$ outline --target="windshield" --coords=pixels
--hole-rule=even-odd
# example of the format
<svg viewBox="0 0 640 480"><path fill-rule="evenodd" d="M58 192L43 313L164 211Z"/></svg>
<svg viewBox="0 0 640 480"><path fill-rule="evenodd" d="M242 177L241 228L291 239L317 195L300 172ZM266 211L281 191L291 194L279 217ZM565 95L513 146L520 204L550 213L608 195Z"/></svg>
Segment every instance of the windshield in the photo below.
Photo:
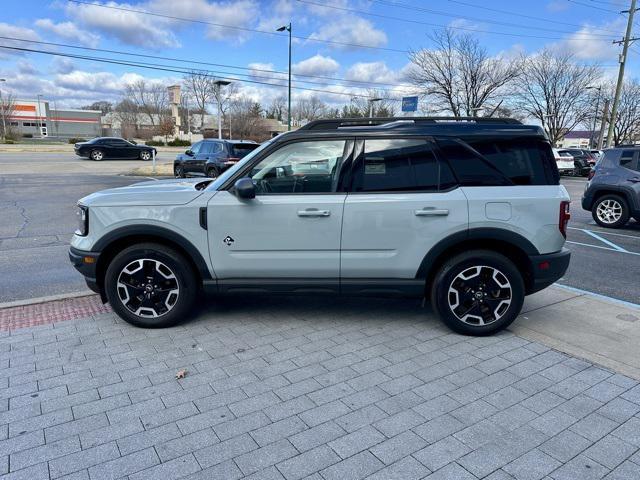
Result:
<svg viewBox="0 0 640 480"><path fill-rule="evenodd" d="M263 143L255 149L250 152L245 156L236 164L217 177L215 181L210 184L208 188L216 190L220 187L219 186L226 182L229 177L233 176L238 169L242 169L247 163L252 161L252 159L262 151L272 144L274 139L268 141Z"/></svg>

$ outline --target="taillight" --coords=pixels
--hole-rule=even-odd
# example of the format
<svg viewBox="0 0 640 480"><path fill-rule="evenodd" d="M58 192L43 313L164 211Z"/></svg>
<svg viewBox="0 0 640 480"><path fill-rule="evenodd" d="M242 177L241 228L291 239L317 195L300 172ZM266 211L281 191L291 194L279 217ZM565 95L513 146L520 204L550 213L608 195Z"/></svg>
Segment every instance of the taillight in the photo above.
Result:
<svg viewBox="0 0 640 480"><path fill-rule="evenodd" d="M570 210L570 201L562 201L560 204L559 221L559 225L558 223L560 233L566 238L567 225L571 217Z"/></svg>

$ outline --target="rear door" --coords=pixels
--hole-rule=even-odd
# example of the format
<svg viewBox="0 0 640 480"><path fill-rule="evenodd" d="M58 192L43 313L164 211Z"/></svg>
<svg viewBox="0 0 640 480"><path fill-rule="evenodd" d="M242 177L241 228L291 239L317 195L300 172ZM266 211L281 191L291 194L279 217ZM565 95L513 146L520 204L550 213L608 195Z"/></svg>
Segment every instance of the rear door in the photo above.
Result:
<svg viewBox="0 0 640 480"><path fill-rule="evenodd" d="M347 292L352 288L361 288L363 279L384 283L385 279L414 279L424 257L435 244L449 235L467 230L468 221L468 209L466 197L456 184L448 167L437 158L435 144L429 137L408 138L366 138L358 140L359 152L354 162L351 187L345 203L343 225L341 256L341 278L343 291Z"/></svg>

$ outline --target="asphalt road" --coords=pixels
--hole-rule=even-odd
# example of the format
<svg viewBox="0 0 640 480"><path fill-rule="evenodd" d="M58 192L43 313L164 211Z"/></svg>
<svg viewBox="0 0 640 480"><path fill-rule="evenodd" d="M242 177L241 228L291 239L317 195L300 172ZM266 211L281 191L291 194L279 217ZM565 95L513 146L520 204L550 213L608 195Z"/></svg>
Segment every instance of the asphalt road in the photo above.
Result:
<svg viewBox="0 0 640 480"><path fill-rule="evenodd" d="M114 161L92 162L64 154L14 154L0 153L0 261L0 302L74 292L86 289L82 278L69 263L67 253L69 239L75 228L75 204L80 197L97 190L126 185L146 179L116 175L131 169L130 164L139 165L141 161ZM574 252L568 272L559 283L634 303L640 303L640 225L632 220L624 229L606 230L597 226L589 213L580 208L580 199L585 181L580 179L567 178L563 180L572 197L572 218L568 234L568 247Z"/></svg>

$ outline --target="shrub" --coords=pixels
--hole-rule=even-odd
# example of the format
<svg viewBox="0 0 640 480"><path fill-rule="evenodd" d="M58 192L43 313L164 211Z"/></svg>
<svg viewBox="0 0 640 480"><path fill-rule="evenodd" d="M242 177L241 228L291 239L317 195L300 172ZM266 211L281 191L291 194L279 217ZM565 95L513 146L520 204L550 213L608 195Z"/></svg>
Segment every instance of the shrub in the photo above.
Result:
<svg viewBox="0 0 640 480"><path fill-rule="evenodd" d="M6 139L5 139L4 143L7 144L13 144L16 142L13 140L8 138Z"/></svg>
<svg viewBox="0 0 640 480"><path fill-rule="evenodd" d="M167 143L167 146L180 147L186 147L192 145L190 144L192 143L187 140L176 139Z"/></svg>
<svg viewBox="0 0 640 480"><path fill-rule="evenodd" d="M165 143L161 141L160 141L149 140L145 142L145 145L150 146L165 146Z"/></svg>
<svg viewBox="0 0 640 480"><path fill-rule="evenodd" d="M29 133L26 133L21 135L23 136L21 137L26 138L33 138L33 134Z"/></svg>
<svg viewBox="0 0 640 480"><path fill-rule="evenodd" d="M82 142L86 142L87 140L83 138L69 138L68 141L69 144L73 144Z"/></svg>

